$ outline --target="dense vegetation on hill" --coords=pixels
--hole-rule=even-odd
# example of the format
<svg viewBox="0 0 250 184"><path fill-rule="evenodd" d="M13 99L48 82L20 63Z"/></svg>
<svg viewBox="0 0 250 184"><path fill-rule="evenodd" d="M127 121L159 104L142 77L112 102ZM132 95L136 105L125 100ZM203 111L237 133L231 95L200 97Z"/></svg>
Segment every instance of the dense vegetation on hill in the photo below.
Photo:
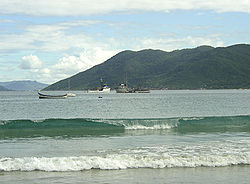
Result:
<svg viewBox="0 0 250 184"><path fill-rule="evenodd" d="M127 80L130 87L138 87L138 86L150 88L187 89L198 89L202 88L211 89L247 88L250 88L250 45L246 44L240 44L227 47L214 48L209 46L202 46L192 49L177 50L172 52L167 52L159 50L151 50L151 49L139 51L123 51L112 57L105 62L83 72L81 72L67 79L62 80L47 87L46 90L63 90L68 89L68 82L70 79L71 89L78 90L93 88L99 86L99 79L102 78L110 87L115 88L121 83Z"/></svg>
<svg viewBox="0 0 250 184"><path fill-rule="evenodd" d="M28 81L16 81L4 82L0 82L0 86L2 86L6 89L10 90L23 91L30 90L30 91L42 89L48 86L47 84L40 83L35 81L31 81L27 80Z"/></svg>

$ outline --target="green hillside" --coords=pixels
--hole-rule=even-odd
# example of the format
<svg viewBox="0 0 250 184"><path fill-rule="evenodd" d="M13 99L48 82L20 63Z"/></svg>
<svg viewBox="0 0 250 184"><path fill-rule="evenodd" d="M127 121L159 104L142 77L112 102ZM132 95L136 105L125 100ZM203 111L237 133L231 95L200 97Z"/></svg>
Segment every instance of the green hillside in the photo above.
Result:
<svg viewBox="0 0 250 184"><path fill-rule="evenodd" d="M227 47L214 48L209 46L202 46L192 49L177 50L172 52L167 52L159 50L144 50L135 52L133 51L123 51L114 56L103 63L93 67L90 69L75 75L67 79L62 80L49 86L44 90L63 90L68 89L68 82L70 78L71 90L79 90L93 88L99 86L99 79L102 78L111 88L115 88L126 79L130 87L135 87L140 86L150 88L189 89L200 89L198 88L215 89L244 88L250 88L250 45L246 44L240 44Z"/></svg>

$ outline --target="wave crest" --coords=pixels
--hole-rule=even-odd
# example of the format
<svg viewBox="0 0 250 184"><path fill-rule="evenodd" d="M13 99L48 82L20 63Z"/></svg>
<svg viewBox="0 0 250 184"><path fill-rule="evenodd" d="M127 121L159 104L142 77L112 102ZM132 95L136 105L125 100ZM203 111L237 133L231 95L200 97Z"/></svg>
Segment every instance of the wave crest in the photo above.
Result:
<svg viewBox="0 0 250 184"><path fill-rule="evenodd" d="M222 117L195 117L173 118L139 119L69 119L55 119L33 120L0 120L0 139L12 137L23 137L46 136L84 136L88 135L92 136L99 135L110 135L118 133L123 133L127 130L133 131L138 130L165 130L183 133L196 132L250 132L250 116L224 116Z"/></svg>
<svg viewBox="0 0 250 184"><path fill-rule="evenodd" d="M185 167L199 167L203 166L208 167L217 167L235 165L250 165L250 160L249 155L245 154L233 155L212 155L190 156L182 157L184 156L175 156L167 154L162 155L161 157L151 156L130 155L124 154L122 155L114 154L101 157L102 156L91 156L69 157L58 157L48 158L44 157L40 158L36 157L16 158L4 158L0 159L0 171L33 171L37 170L42 171L78 171L94 169L109 170L119 169L140 168L160 168Z"/></svg>

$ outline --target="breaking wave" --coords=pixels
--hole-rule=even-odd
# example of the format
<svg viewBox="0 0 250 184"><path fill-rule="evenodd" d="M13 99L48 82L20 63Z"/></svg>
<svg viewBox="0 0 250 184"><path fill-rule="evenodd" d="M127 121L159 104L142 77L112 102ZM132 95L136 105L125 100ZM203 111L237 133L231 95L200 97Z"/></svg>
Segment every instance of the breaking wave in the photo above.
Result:
<svg viewBox="0 0 250 184"><path fill-rule="evenodd" d="M111 153L98 154L90 156L50 157L30 157L14 158L6 157L0 158L0 171L56 171L60 172L69 171L80 171L94 169L108 170L138 168L164 168L187 167L217 167L239 165L250 165L250 148L246 144L250 145L248 140L247 142L227 143L219 144L215 143L210 145L195 145L191 146L183 145L168 147L143 147L132 150L121 150Z"/></svg>
<svg viewBox="0 0 250 184"><path fill-rule="evenodd" d="M110 135L119 133L123 133L127 131L152 130L165 130L177 132L181 133L198 132L250 132L250 116L223 116L221 117L190 117L147 119L76 119L78 118L70 119L55 119L33 120L0 120L0 139L18 137L36 137L47 136L51 137L56 136L87 136Z"/></svg>

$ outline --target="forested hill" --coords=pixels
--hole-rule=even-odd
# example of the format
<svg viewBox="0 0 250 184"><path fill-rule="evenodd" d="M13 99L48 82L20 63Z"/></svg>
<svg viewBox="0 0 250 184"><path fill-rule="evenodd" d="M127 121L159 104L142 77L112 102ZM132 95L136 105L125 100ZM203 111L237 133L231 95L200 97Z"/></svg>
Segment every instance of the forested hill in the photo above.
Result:
<svg viewBox="0 0 250 184"><path fill-rule="evenodd" d="M152 49L137 51L123 51L112 57L103 63L95 66L83 72L81 72L67 79L62 80L47 87L46 90L63 90L68 89L68 81L70 80L71 90L79 90L93 88L99 86L99 79L102 78L111 88L115 88L121 83L127 80L130 87L138 87L138 86L157 89L163 88L174 89L197 89L204 88L209 89L250 88L250 44L239 44L231 46L214 48L209 46L201 46L196 48L179 50L168 52L157 50L150 50Z"/></svg>

